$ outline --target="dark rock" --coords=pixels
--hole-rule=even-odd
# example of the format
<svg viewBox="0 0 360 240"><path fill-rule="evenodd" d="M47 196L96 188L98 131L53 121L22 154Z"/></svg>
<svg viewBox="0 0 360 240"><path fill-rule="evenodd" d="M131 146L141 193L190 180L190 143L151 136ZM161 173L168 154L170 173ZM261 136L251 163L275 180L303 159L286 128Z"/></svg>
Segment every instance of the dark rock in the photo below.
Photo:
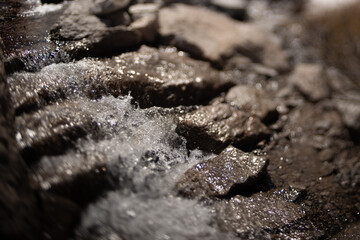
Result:
<svg viewBox="0 0 360 240"><path fill-rule="evenodd" d="M257 116L265 122L272 122L277 119L279 114L276 109L277 105L270 97L268 93L264 91L251 86L241 85L234 87L230 89L225 97L226 102L235 107L245 112L247 112Z"/></svg>
<svg viewBox="0 0 360 240"><path fill-rule="evenodd" d="M129 5L130 1L131 0L92 0L90 4L91 4L91 6L90 10L93 14L101 16L110 14L124 9Z"/></svg>
<svg viewBox="0 0 360 240"><path fill-rule="evenodd" d="M178 127L177 131L187 138L190 149L200 147L198 148L213 152L221 152L227 145L232 144L240 148L248 149L253 147L260 141L269 136L269 131L261 122L258 118L242 111L237 110L226 104L216 104L199 108L199 109L179 117Z"/></svg>
<svg viewBox="0 0 360 240"><path fill-rule="evenodd" d="M327 84L326 78L324 77L325 73L320 65L312 64L299 64L294 71L290 77L290 81L298 91L300 91L308 100L313 101L317 101L322 100L328 97L330 93L329 88Z"/></svg>
<svg viewBox="0 0 360 240"><path fill-rule="evenodd" d="M250 153L245 153L232 146L229 146L216 157L212 159L200 162L185 172L181 179L177 182L176 187L180 194L190 198L199 197L224 197L228 195L232 192L237 193L245 192L256 184L263 178L266 171L267 161L262 157L257 156Z"/></svg>
<svg viewBox="0 0 360 240"><path fill-rule="evenodd" d="M339 240L355 239L359 239L360 237L360 223L358 222L356 223L355 223L348 225L345 229L341 231L332 238L332 239Z"/></svg>
<svg viewBox="0 0 360 240"><path fill-rule="evenodd" d="M106 180L107 172L106 163L107 159L106 156L100 153L83 153L79 153L69 154L69 153L60 157L58 156L44 157L37 163L31 167L32 171L31 177L33 178L35 186L38 190L40 190L54 193L60 196L68 198L82 206L91 201L106 189Z"/></svg>
<svg viewBox="0 0 360 240"><path fill-rule="evenodd" d="M160 9L159 16L160 33L165 43L175 46L181 50L187 51L192 55L199 58L207 59L217 64L223 65L225 60L239 53L243 54L256 62L260 62L267 66L280 70L288 69L288 64L285 56L274 36L257 27L256 25L248 23L239 23L218 13L199 7L195 7L178 4L171 7Z"/></svg>
<svg viewBox="0 0 360 240"><path fill-rule="evenodd" d="M86 96L101 96L100 93L93 92L94 86L101 82L100 79L110 78L111 73L111 69L103 65L100 61L87 59L72 63L67 63L53 64L45 67L40 71L35 73L19 72L8 77L9 88L17 115L18 114L34 110L63 99L65 99L77 94L82 94ZM100 88L105 89L105 86L97 86L98 92Z"/></svg>
<svg viewBox="0 0 360 240"><path fill-rule="evenodd" d="M207 63L191 59L182 53L170 48L159 50L143 46L139 51L127 53L121 55L110 60L108 64L113 65L118 74L117 78L104 83L110 91L116 92L119 88L121 93L125 94L129 92L139 103L141 107L158 106L169 107L181 105L186 105L199 104L210 99L225 90L233 86L233 82L221 78L219 72L211 68L209 64Z"/></svg>
<svg viewBox="0 0 360 240"><path fill-rule="evenodd" d="M267 192L256 194L250 197L237 196L226 202L222 202L217 205L217 221L220 227L224 231L230 231L235 233L240 237L246 239L286 239L290 238L301 239L306 239L317 235L310 222L304 220L306 215L302 207L286 199L281 192Z"/></svg>
<svg viewBox="0 0 360 240"><path fill-rule="evenodd" d="M39 195L43 216L43 222L45 223L43 229L43 238L46 239L47 238L56 240L69 239L73 233L72 230L80 218L81 213L81 209L78 205L71 201L67 199L53 194L46 193L42 193Z"/></svg>
<svg viewBox="0 0 360 240"><path fill-rule="evenodd" d="M16 122L15 122L17 130L16 138L20 146L23 158L28 161L32 161L43 155L64 153L65 149L72 145L75 140L86 135L96 129L89 114L74 104L70 104L49 106L44 109L31 114L25 114L16 118Z"/></svg>
<svg viewBox="0 0 360 240"><path fill-rule="evenodd" d="M0 239L40 239L40 216L35 194L30 187L27 167L20 155L15 138L14 119L14 111L9 92L4 67L3 44L0 38L0 174Z"/></svg>

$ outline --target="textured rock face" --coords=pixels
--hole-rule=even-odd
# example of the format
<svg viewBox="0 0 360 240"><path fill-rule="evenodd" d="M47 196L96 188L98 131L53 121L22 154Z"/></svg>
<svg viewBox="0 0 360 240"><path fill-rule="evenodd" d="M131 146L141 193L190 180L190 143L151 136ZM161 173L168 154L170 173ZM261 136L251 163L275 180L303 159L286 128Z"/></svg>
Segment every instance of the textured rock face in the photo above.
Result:
<svg viewBox="0 0 360 240"><path fill-rule="evenodd" d="M200 7L191 7L179 4L171 7L160 10L159 15L160 34L165 42L178 48L188 52L193 56L207 59L213 62L222 64L225 59L233 56L239 52L249 57L254 61L262 63L280 70L287 69L287 64L286 57L272 35L249 23L238 23L222 15Z"/></svg>
<svg viewBox="0 0 360 240"><path fill-rule="evenodd" d="M312 64L299 64L294 71L290 77L290 80L296 89L305 96L308 100L313 101L317 101L322 100L329 97L330 92L325 77L325 73L320 65Z"/></svg>
<svg viewBox="0 0 360 240"><path fill-rule="evenodd" d="M350 91L346 93L338 96L334 99L336 107L342 117L343 120L347 127L358 132L360 131L360 103L359 92L354 92Z"/></svg>
<svg viewBox="0 0 360 240"><path fill-rule="evenodd" d="M254 88L256 87L238 85L240 86L233 87L229 90L225 97L226 102L235 107L245 112L251 113L252 115L256 115L260 118L265 122L270 122L276 120L279 114L276 109L277 105L270 97L265 91Z"/></svg>
<svg viewBox="0 0 360 240"><path fill-rule="evenodd" d="M251 148L259 142L269 136L269 132L265 125L256 117L242 111L237 110L226 104L216 104L202 107L197 110L179 117L178 132L185 136L187 138L189 147L194 148L199 147L208 151L215 152L219 152L230 144L247 149Z"/></svg>
<svg viewBox="0 0 360 240"><path fill-rule="evenodd" d="M257 156L250 153L245 153L238 149L232 146L229 146L216 157L212 159L201 162L197 164L185 172L181 179L177 182L176 187L179 193L187 197L193 198L196 197L224 197L230 194L246 191L261 180L266 171L267 161L262 157Z"/></svg>
<svg viewBox="0 0 360 240"><path fill-rule="evenodd" d="M167 107L182 105L199 104L210 99L222 91L226 90L234 84L230 81L221 77L218 71L211 68L208 63L203 62L191 59L182 53L169 48L161 50L158 50L144 46L137 52L123 54L110 60L109 65L114 65L115 70L118 71L118 79L112 81L107 83L109 89L120 89L123 93L131 92L131 95L139 102L140 106L148 107L153 105Z"/></svg>
<svg viewBox="0 0 360 240"><path fill-rule="evenodd" d="M286 199L282 194L282 190L278 192L269 192L256 194L250 197L237 196L226 202L218 204L217 215L219 224L222 230L235 232L240 238L257 239L266 239L281 238L283 233L287 232L288 236L295 238L300 238L304 237L302 232L311 231L312 227L309 222L304 221L305 214L302 207ZM287 230L287 227L295 226L293 230Z"/></svg>

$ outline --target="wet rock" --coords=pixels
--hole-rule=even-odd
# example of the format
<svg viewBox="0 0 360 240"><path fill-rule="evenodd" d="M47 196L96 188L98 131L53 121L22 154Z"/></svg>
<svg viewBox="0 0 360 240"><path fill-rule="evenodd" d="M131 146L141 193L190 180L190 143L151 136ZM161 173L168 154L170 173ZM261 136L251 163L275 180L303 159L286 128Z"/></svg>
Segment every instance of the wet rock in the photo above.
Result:
<svg viewBox="0 0 360 240"><path fill-rule="evenodd" d="M326 79L324 76L325 73L320 65L312 64L299 64L294 71L290 77L290 81L298 91L304 95L308 100L313 101L318 101L327 98L330 94Z"/></svg>
<svg viewBox="0 0 360 240"><path fill-rule="evenodd" d="M56 240L67 239L73 234L72 230L80 218L81 213L81 209L78 205L71 201L65 198L58 196L54 194L44 193L40 193L39 197L43 216L43 222L45 223L42 230L44 235L43 237L52 239Z"/></svg>
<svg viewBox="0 0 360 240"><path fill-rule="evenodd" d="M350 225L346 227L346 229L341 231L332 238L332 239L337 240L356 239L359 239L360 237L360 223L358 222L356 223L350 224Z"/></svg>
<svg viewBox="0 0 360 240"><path fill-rule="evenodd" d="M221 152L227 145L232 144L240 148L246 149L250 149L260 141L268 137L269 133L268 129L261 122L258 118L242 111L237 110L226 104L216 104L199 108L199 109L179 117L178 127L177 131L184 136L188 141L188 146L191 148L198 148L213 152Z"/></svg>
<svg viewBox="0 0 360 240"><path fill-rule="evenodd" d="M199 7L195 7L178 4L171 7L160 9L159 16L160 34L165 43L175 46L180 49L188 52L195 57L207 59L218 64L223 65L225 60L233 56L238 53L240 53L250 58L256 62L260 62L275 69L282 70L286 69L288 65L285 54L280 48L278 43L273 36L253 24L247 23L239 23L218 13Z"/></svg>
<svg viewBox="0 0 360 240"><path fill-rule="evenodd" d="M312 224L303 219L306 215L301 206L287 200L281 193L275 192L268 192L266 193L259 193L250 197L236 196L229 201L220 203L217 206L217 221L220 227L224 231L230 231L236 233L238 237L249 239L281 239L294 238L299 239L317 236L314 230Z"/></svg>
<svg viewBox="0 0 360 240"><path fill-rule="evenodd" d="M335 105L341 116L344 122L347 127L358 132L360 131L360 100L359 93L356 91L348 91L348 92L342 95L336 96L334 99Z"/></svg>
<svg viewBox="0 0 360 240"><path fill-rule="evenodd" d="M207 63L191 59L182 53L170 48L159 50L143 46L139 51L127 53L121 55L110 60L108 64L113 65L118 74L117 79L103 83L108 87L109 91L116 91L120 89L121 93L125 94L129 92L139 103L141 107L158 106L169 107L181 105L186 105L199 104L210 99L233 85L231 81L221 78L219 72L211 68L209 64Z"/></svg>
<svg viewBox="0 0 360 240"><path fill-rule="evenodd" d="M63 99L65 99L77 94L83 94L87 96L99 95L99 93L93 93L93 86L100 82L100 79L109 78L111 70L96 60L85 59L77 62L65 64L64 63L54 64L44 67L41 71L34 73L23 72L15 73L8 78L9 87L15 110L17 114L34 110ZM101 89L105 89L104 85ZM96 89L100 88L98 85Z"/></svg>
<svg viewBox="0 0 360 240"><path fill-rule="evenodd" d="M14 111L7 85L4 66L3 43L0 37L0 173L0 239L40 239L40 220L38 207L35 194L30 187L27 167L20 155L15 138L14 121Z"/></svg>
<svg viewBox="0 0 360 240"><path fill-rule="evenodd" d="M200 162L185 172L181 179L177 182L176 187L180 194L190 198L199 197L224 197L230 194L238 194L246 191L261 180L266 171L267 160L263 158L250 153L245 153L238 149L232 146L229 146L216 157L212 159Z"/></svg>
<svg viewBox="0 0 360 240"><path fill-rule="evenodd" d="M210 3L215 6L218 10L223 11L229 15L233 18L240 20L245 20L247 17L247 13L246 9L247 5L247 1L245 0L211 0Z"/></svg>
<svg viewBox="0 0 360 240"><path fill-rule="evenodd" d="M100 153L87 153L79 152L75 153L71 152L61 156L52 156L44 157L37 163L31 167L32 171L31 176L37 189L54 193L60 196L68 198L82 206L96 198L98 195L106 189L106 176L107 170L106 165L107 157Z"/></svg>
<svg viewBox="0 0 360 240"><path fill-rule="evenodd" d="M64 152L67 147L71 146L76 139L83 137L90 132L96 131L96 127L93 123L91 117L74 104L70 104L49 106L44 109L32 114L25 114L16 118L16 122L15 122L17 130L16 138L20 146L23 158L28 161L32 161L43 155L51 154L52 155Z"/></svg>
<svg viewBox="0 0 360 240"><path fill-rule="evenodd" d="M268 93L264 91L251 86L242 85L238 85L230 89L225 97L226 102L235 107L243 111L257 116L262 119L263 122L272 122L277 119L279 114L276 109L277 105L270 97Z"/></svg>
<svg viewBox="0 0 360 240"><path fill-rule="evenodd" d="M122 10L128 6L130 2L130 0L92 0L90 11L94 14L97 15L106 15Z"/></svg>
<svg viewBox="0 0 360 240"><path fill-rule="evenodd" d="M106 28L106 26L100 19L95 16L89 15L72 14L70 15L66 15L61 17L57 23L53 26L50 33L53 39L58 40L80 40L84 38L92 35L98 31Z"/></svg>

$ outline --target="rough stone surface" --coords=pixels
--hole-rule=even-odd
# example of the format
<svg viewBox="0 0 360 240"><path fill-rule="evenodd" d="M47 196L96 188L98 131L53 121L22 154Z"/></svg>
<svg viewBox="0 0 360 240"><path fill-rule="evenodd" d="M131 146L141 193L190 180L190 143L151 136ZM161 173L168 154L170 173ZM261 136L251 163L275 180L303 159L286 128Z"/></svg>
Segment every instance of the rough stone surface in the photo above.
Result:
<svg viewBox="0 0 360 240"><path fill-rule="evenodd" d="M233 85L231 81L221 78L219 72L211 68L209 64L204 62L191 59L182 53L170 48L159 50L143 46L138 52L125 53L110 60L109 65L113 65L118 72L118 79L105 83L111 91L111 88L115 90L119 89L124 93L131 92L131 95L139 102L140 106L146 107L155 105L156 106L170 107L180 105L199 104L210 99Z"/></svg>
<svg viewBox="0 0 360 240"><path fill-rule="evenodd" d="M250 57L253 61L262 63L280 70L285 70L288 66L285 54L282 51L272 35L252 24L248 23L238 23L231 19L225 16L200 7L194 7L178 4L171 7L160 10L159 15L160 34L165 42L187 52L196 57L208 59L213 62L223 64L223 61L239 52L244 55Z"/></svg>
<svg viewBox="0 0 360 240"><path fill-rule="evenodd" d="M55 105L47 107L44 109L32 114L25 114L17 117L15 122L17 130L16 137L23 156L27 161L31 161L43 155L52 154L58 154L64 152L66 148L72 145L77 138L82 137L96 129L96 125L93 124L90 116L75 105L70 104L66 105Z"/></svg>
<svg viewBox="0 0 360 240"><path fill-rule="evenodd" d="M326 79L324 75L325 73L320 65L312 64L299 64L295 69L290 78L291 83L295 85L293 86L304 95L308 100L313 101L318 101L327 98L330 94Z"/></svg>
<svg viewBox="0 0 360 240"><path fill-rule="evenodd" d="M209 2L217 8L217 9L226 13L231 16L231 17L239 20L243 20L247 18L247 10L246 12L247 5L247 1L245 0L212 0Z"/></svg>
<svg viewBox="0 0 360 240"><path fill-rule="evenodd" d="M61 157L57 156L52 156L44 157L37 163L31 167L32 172L31 177L34 181L35 188L41 190L54 193L72 200L78 204L83 205L91 201L102 192L106 189L106 175L107 171L106 164L107 160L106 156L100 153L86 153L82 152L74 153L71 152L66 155Z"/></svg>
<svg viewBox="0 0 360 240"><path fill-rule="evenodd" d="M185 136L187 138L189 147L194 148L198 147L205 150L213 152L221 152L227 145L232 144L240 148L248 149L253 147L260 141L269 136L269 131L261 122L258 118L242 111L234 109L229 105L225 104L216 104L198 108L199 109L179 117L178 132Z"/></svg>
<svg viewBox="0 0 360 240"><path fill-rule="evenodd" d="M154 3L144 3L142 4L135 4L130 6L129 8L129 12L134 20L136 20L145 16L149 15L156 16L160 8L160 4Z"/></svg>
<svg viewBox="0 0 360 240"><path fill-rule="evenodd" d="M180 194L190 198L199 197L224 197L230 194L239 193L247 191L254 184L258 183L264 176L266 169L267 161L263 158L250 153L245 153L238 149L232 146L229 146L216 157L212 159L197 163L197 164L185 172L181 179L177 182L176 187Z"/></svg>
<svg viewBox="0 0 360 240"><path fill-rule="evenodd" d="M298 238L303 238L306 234L307 231L313 232L313 237L317 236L311 224L303 219L305 217L305 213L302 207L286 199L281 191L277 192L258 193L250 197L236 196L227 202L218 203L217 214L218 223L223 231L234 231L240 238L255 239L273 239L282 238L282 233L287 233L287 237ZM287 229L293 225L293 229L289 230L289 229Z"/></svg>
<svg viewBox="0 0 360 240"><path fill-rule="evenodd" d="M158 25L158 20L156 16L154 15L150 15L150 14L142 17L136 20L132 23L130 27L140 32L142 37L142 41L145 42L149 43L153 42L157 39Z"/></svg>
<svg viewBox="0 0 360 240"><path fill-rule="evenodd" d="M271 122L277 119L279 114L276 109L278 105L272 100L267 92L256 88L251 86L242 85L238 85L230 89L225 97L226 102L235 107L243 111L259 117L265 122Z"/></svg>

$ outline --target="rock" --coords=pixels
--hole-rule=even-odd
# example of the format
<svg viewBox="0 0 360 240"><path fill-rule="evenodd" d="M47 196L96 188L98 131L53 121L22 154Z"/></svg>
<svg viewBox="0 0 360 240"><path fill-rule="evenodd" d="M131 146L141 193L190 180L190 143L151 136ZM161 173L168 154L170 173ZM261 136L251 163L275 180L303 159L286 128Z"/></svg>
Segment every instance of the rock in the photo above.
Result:
<svg viewBox="0 0 360 240"><path fill-rule="evenodd" d="M299 64L294 71L290 77L290 81L298 91L304 95L309 101L319 101L329 97L330 94L326 79L324 77L324 73L322 68L320 65L312 64Z"/></svg>
<svg viewBox="0 0 360 240"><path fill-rule="evenodd" d="M31 177L34 181L35 189L53 193L71 200L82 206L95 199L102 192L106 189L106 180L107 172L106 163L107 159L106 156L100 153L88 153L80 152L74 153L70 152L62 156L54 156L44 157L37 163L31 167L32 171Z"/></svg>
<svg viewBox="0 0 360 240"><path fill-rule="evenodd" d="M109 77L111 69L105 66L99 61L86 59L73 63L65 63L53 64L45 67L38 72L34 73L23 72L15 73L8 77L9 89L14 104L14 108L17 114L19 114L37 109L62 99L65 99L77 94L83 94L87 96L99 95L99 93L95 94L93 92L94 85L100 91L97 83L101 82L99 78L103 79ZM101 88L104 89L105 85Z"/></svg>
<svg viewBox="0 0 360 240"><path fill-rule="evenodd" d="M251 86L242 85L238 85L230 89L225 97L226 102L235 107L243 111L252 114L250 115L255 115L262 119L263 122L272 122L277 119L279 114L276 109L277 105L270 97L268 93L264 91Z"/></svg>
<svg viewBox="0 0 360 240"><path fill-rule="evenodd" d="M52 155L62 153L77 139L84 136L90 132L96 131L96 125L94 125L90 116L74 104L69 104L48 106L46 108L35 113L25 114L16 118L16 123L17 131L16 138L20 147L23 157L28 161L32 161L43 155Z"/></svg>
<svg viewBox="0 0 360 240"><path fill-rule="evenodd" d="M305 239L316 236L314 228L309 221L304 220L305 214L301 206L289 201L283 196L281 192L267 192L265 193L259 193L250 197L236 196L229 201L222 202L217 205L217 221L221 229L226 232L234 232L239 238L254 239L289 239L287 238Z"/></svg>
<svg viewBox="0 0 360 240"><path fill-rule="evenodd" d="M124 9L129 5L130 1L131 0L91 0L91 6L90 10L93 14L101 16L110 14Z"/></svg>
<svg viewBox="0 0 360 240"><path fill-rule="evenodd" d="M261 122L257 117L233 108L226 104L216 104L208 106L198 108L199 109L179 117L177 131L187 139L189 148L199 148L207 151L216 152L222 151L227 145L232 144L239 148L250 149L260 141L268 137L269 133L268 129Z"/></svg>
<svg viewBox="0 0 360 240"><path fill-rule="evenodd" d="M229 146L216 157L212 159L200 162L185 172L181 179L176 183L176 188L180 194L190 198L199 197L224 197L230 194L238 194L246 191L261 180L266 171L267 161L263 158L250 153L245 153L232 146Z"/></svg>
<svg viewBox="0 0 360 240"><path fill-rule="evenodd" d="M246 12L247 5L247 1L245 0L211 0L210 3L215 6L218 10L223 11L229 15L233 18L240 20L245 20L247 17L247 10Z"/></svg>
<svg viewBox="0 0 360 240"><path fill-rule="evenodd" d="M331 239L341 240L354 239L359 239L360 237L360 223L358 222L351 224L347 226L344 230L342 230Z"/></svg>
<svg viewBox="0 0 360 240"><path fill-rule="evenodd" d="M160 5L156 3L142 3L138 4L135 4L130 6L129 8L129 12L135 21L143 17L149 15L153 15L151 16L157 15L160 8Z"/></svg>
<svg viewBox="0 0 360 240"><path fill-rule="evenodd" d="M9 92L4 67L3 43L0 37L0 174L0 239L31 239L29 240L41 239L40 228L41 227L39 210L35 193L30 187L28 175L29 171L25 163L19 154L19 150L15 139L14 120L14 111Z"/></svg>
<svg viewBox="0 0 360 240"><path fill-rule="evenodd" d="M63 15L56 23L52 28L50 32L51 36L53 40L80 40L87 37L91 36L98 31L106 29L106 25L98 18L96 16L81 14L73 14L69 15Z"/></svg>
<svg viewBox="0 0 360 240"><path fill-rule="evenodd" d="M343 95L339 95L334 98L335 105L342 118L343 121L347 127L358 132L360 131L360 101L359 92L357 91L349 91Z"/></svg>
<svg viewBox="0 0 360 240"><path fill-rule="evenodd" d="M135 30L140 32L142 37L142 42L149 42L149 43L153 42L157 39L158 33L158 20L156 16L154 15L146 15L136 20L132 23L130 27Z"/></svg>
<svg viewBox="0 0 360 240"><path fill-rule="evenodd" d="M118 89L124 94L131 92L131 94L139 103L141 107L160 106L165 107L169 107L181 105L187 105L198 104L211 99L211 98L233 86L233 82L221 78L219 72L211 68L209 64L207 63L191 59L182 53L170 48L159 50L143 46L139 51L126 53L123 54L110 60L107 64L112 65L118 73L117 79L111 79L103 84L115 95L119 94Z"/></svg>
<svg viewBox="0 0 360 240"><path fill-rule="evenodd" d="M225 60L239 53L243 54L256 62L260 62L270 67L280 70L288 69L288 65L285 54L280 48L279 44L275 39L275 37L254 25L249 23L239 23L225 16L201 7L188 6L179 4L173 6L161 9L159 13L159 17L160 35L165 43L175 46L180 49L188 52L195 57L209 60L217 64L224 65Z"/></svg>

